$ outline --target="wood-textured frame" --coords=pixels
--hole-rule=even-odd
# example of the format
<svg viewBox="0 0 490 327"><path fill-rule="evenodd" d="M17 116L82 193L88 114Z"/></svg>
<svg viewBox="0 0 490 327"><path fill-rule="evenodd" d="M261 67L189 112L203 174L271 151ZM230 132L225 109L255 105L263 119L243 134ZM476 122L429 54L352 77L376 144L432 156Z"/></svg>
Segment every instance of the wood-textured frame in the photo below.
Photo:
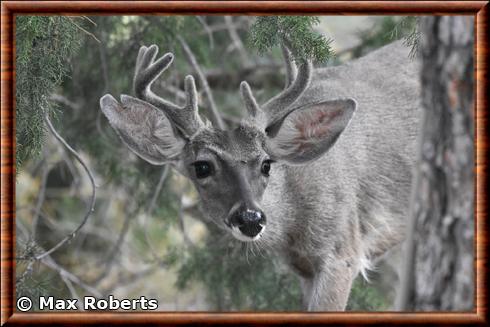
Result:
<svg viewBox="0 0 490 327"><path fill-rule="evenodd" d="M210 323L285 324L297 323L308 324L346 323L353 324L369 323L386 324L400 323L405 324L488 324L486 288L487 269L487 210L486 193L488 164L487 159L488 140L486 132L488 112L488 74L488 1L293 1L119 1L3 1L1 5L1 324L20 325L37 323L48 324L138 324L148 323L160 324ZM475 225L476 309L472 312L452 312L398 313L392 312L370 313L347 312L343 313L304 313L300 312L260 313L164 312L145 312L127 313L123 312L31 313L16 312L14 303L15 263L14 257L15 241L15 137L14 64L15 42L14 38L15 18L17 14L21 15L52 14L150 15L167 14L191 15L198 14L208 15L221 14L258 15L294 14L305 15L376 15L473 15L475 19L475 115L476 119L475 138L476 146Z"/></svg>

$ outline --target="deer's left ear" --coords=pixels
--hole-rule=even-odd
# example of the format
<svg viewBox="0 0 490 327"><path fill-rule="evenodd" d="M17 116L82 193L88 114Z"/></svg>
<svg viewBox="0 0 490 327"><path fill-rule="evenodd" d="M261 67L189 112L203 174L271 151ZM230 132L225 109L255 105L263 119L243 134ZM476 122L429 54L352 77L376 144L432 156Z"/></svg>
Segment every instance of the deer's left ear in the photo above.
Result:
<svg viewBox="0 0 490 327"><path fill-rule="evenodd" d="M174 131L171 122L164 113L152 105L144 101L125 95L121 96L121 105L111 95L107 94L100 99L100 106L103 112L108 119L110 124L130 150L149 163L156 165L161 165L169 162L176 161L185 145L185 141L178 135Z"/></svg>
<svg viewBox="0 0 490 327"><path fill-rule="evenodd" d="M268 127L269 134L273 137L267 138L266 149L273 160L282 160L292 164L301 164L309 162L319 158L331 148L340 135L345 129L352 117L357 105L356 101L352 99L337 99L339 100L326 101L297 108L291 112L279 121Z"/></svg>

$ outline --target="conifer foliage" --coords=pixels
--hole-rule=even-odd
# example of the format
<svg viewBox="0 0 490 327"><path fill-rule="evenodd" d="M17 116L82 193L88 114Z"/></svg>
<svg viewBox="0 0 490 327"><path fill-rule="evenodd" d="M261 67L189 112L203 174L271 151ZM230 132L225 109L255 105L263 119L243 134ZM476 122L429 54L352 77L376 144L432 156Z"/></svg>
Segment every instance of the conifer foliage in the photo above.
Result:
<svg viewBox="0 0 490 327"><path fill-rule="evenodd" d="M265 16L263 17L258 17L252 27L249 40L252 45L261 53L268 51L273 47L277 46L286 41L290 47L296 60L302 60L313 59L318 62L326 62L333 54L330 44L333 41L314 31L313 28L319 21L318 17L306 16Z"/></svg>
<svg viewBox="0 0 490 327"><path fill-rule="evenodd" d="M16 16L16 115L17 169L21 167L23 162L39 154L44 140L44 132L43 113L52 114L56 109L49 97L70 71L69 59L78 49L82 40L81 27L82 21L75 22L75 18L61 16Z"/></svg>

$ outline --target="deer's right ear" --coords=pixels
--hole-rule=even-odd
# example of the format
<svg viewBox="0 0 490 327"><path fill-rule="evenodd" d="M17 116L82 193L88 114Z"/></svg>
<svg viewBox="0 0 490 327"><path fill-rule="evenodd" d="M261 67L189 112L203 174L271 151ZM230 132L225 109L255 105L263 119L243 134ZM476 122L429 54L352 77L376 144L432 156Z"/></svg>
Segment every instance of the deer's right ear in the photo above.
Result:
<svg viewBox="0 0 490 327"><path fill-rule="evenodd" d="M267 141L267 149L272 159L277 160L283 160L291 164L302 164L315 160L319 158L330 149L347 126L353 115L357 105L356 101L352 99L337 99L307 105L293 110L276 123L267 127L269 137Z"/></svg>
<svg viewBox="0 0 490 327"><path fill-rule="evenodd" d="M123 141L135 154L152 164L161 165L171 161L176 160L186 143L184 139L175 133L171 122L164 113L152 105L144 101L125 95L121 95L121 105L111 95L107 94L100 99L100 107L112 126Z"/></svg>

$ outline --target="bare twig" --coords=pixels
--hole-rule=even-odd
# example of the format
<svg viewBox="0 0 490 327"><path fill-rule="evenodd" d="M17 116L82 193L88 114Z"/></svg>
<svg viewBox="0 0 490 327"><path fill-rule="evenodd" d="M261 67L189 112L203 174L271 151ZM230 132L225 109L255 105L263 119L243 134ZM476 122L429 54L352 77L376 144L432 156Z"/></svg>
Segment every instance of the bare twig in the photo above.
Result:
<svg viewBox="0 0 490 327"><path fill-rule="evenodd" d="M100 275L95 279L94 283L97 284L101 281L108 275L112 268L115 261L115 258L119 249L123 243L127 235L132 218L134 218L134 213L128 213L125 218L122 229L120 231L118 239L116 243L112 248L108 255L103 260L105 264L104 268Z"/></svg>
<svg viewBox="0 0 490 327"><path fill-rule="evenodd" d="M229 26L225 23L219 23L221 24L217 24L211 25L209 27L209 31L213 33L218 32L224 31L228 31ZM245 26L244 22L238 22L238 20L235 20L233 23L235 29L249 29ZM207 31L202 31L198 34L206 34L209 32Z"/></svg>
<svg viewBox="0 0 490 327"><path fill-rule="evenodd" d="M242 62L242 64L245 64L249 62L249 58L245 50L243 43L240 38L236 29L236 27L233 23L233 21L231 16L226 16L224 17L229 36L233 43L233 48L237 50L239 52Z"/></svg>
<svg viewBox="0 0 490 327"><path fill-rule="evenodd" d="M80 16L84 19L85 19L91 23L92 25L97 26L97 24L91 19L87 16Z"/></svg>
<svg viewBox="0 0 490 327"><path fill-rule="evenodd" d="M148 215L152 214L158 198L164 183L168 175L169 170L169 166L167 164L163 169L158 183L154 192L147 211L148 211Z"/></svg>
<svg viewBox="0 0 490 327"><path fill-rule="evenodd" d="M179 221L179 228L180 228L184 239L184 243L189 247L194 245L190 238L188 236L186 232L184 221L184 203L183 205L184 200L184 196L183 194L180 198L180 203L178 215Z"/></svg>
<svg viewBox="0 0 490 327"><path fill-rule="evenodd" d="M210 47L212 49L214 49L214 40L213 33L203 16L196 16L196 18L201 24L205 32L208 36Z"/></svg>
<svg viewBox="0 0 490 327"><path fill-rule="evenodd" d="M71 297L78 300L77 303L81 303L83 301L81 301L79 296L71 281L63 274L60 274L61 277L63 281L67 287L71 295ZM84 307L82 306L80 306L77 308L83 311L84 311Z"/></svg>
<svg viewBox="0 0 490 327"><path fill-rule="evenodd" d="M40 190L39 191L35 208L34 209L34 214L32 230L31 238L35 240L37 239L36 235L39 222L40 212L45 199L45 195L47 180L48 175L51 169L48 163L46 163L42 170Z"/></svg>
<svg viewBox="0 0 490 327"><path fill-rule="evenodd" d="M55 137L77 160L83 167L86 171L92 185L92 192L91 199L88 210L83 218L81 223L73 232L69 234L64 238L57 244L50 249L43 253L36 256L35 259L39 260L49 255L60 248L66 243L75 237L77 232L85 225L93 211L94 211L96 195L96 187L93 175L92 174L88 167L78 153L59 135L53 126L49 118L49 114L45 112L45 119L49 129Z"/></svg>
<svg viewBox="0 0 490 327"><path fill-rule="evenodd" d="M64 96L60 94L53 93L50 97L50 100L52 100L62 104L76 111L78 111L81 107L81 105L80 104L70 100Z"/></svg>
<svg viewBox="0 0 490 327"><path fill-rule="evenodd" d="M81 279L56 263L48 254L47 256L43 257L41 261L43 264L58 272L62 278L64 277L87 291L97 297L102 297L102 294L96 289L82 281Z"/></svg>
<svg viewBox="0 0 490 327"><path fill-rule="evenodd" d="M76 228L77 225L69 222L62 224L57 223L55 218L40 209L39 214L40 216L46 224L46 226L52 230L58 230L63 233L63 232L70 231ZM110 243L114 244L117 242L116 238L112 235L108 235L108 233L104 233L103 230L99 227L88 225L86 225L83 231L84 234L93 236L98 237ZM35 212L35 207L27 205L25 206L17 207L16 211L18 216L20 212L25 210L31 212ZM24 231L26 231L25 227L23 226L20 219L16 220L17 227L24 228L23 234L28 236L30 234L25 234Z"/></svg>
<svg viewBox="0 0 490 327"><path fill-rule="evenodd" d="M137 272L132 273L128 276L121 278L115 282L112 283L112 285L106 287L104 293L109 294L113 294L119 286L119 292L121 287L125 288L141 279L150 275L157 271L158 269L166 266L168 264L164 261L160 261L150 267Z"/></svg>
<svg viewBox="0 0 490 327"><path fill-rule="evenodd" d="M66 17L73 18L77 18L84 19L91 23L92 25L97 26L97 24L91 19L87 16L75 16L69 15Z"/></svg>
<svg viewBox="0 0 490 327"><path fill-rule="evenodd" d="M68 17L68 18L72 24L73 24L79 29L83 32L92 37L96 42L100 43L100 40L92 33L88 31L76 23L72 18L73 17Z"/></svg>
<svg viewBox="0 0 490 327"><path fill-rule="evenodd" d="M193 68L196 72L201 85L208 101L209 107L209 115L212 122L214 126L222 130L225 128L224 124L221 118L219 113L210 88L208 82L192 51L185 40L179 35L177 38L185 54L188 61Z"/></svg>
<svg viewBox="0 0 490 327"><path fill-rule="evenodd" d="M166 179L168 175L169 170L169 166L167 164L161 174L159 181L153 194L153 196L148 207L147 213L144 217L143 226L144 231L145 239L154 259L160 260L160 259L153 246L149 236L148 231L147 225L148 217L152 215L157 200Z"/></svg>
<svg viewBox="0 0 490 327"><path fill-rule="evenodd" d="M76 168L71 158L66 152L67 151L62 151L63 160L67 166L69 171L72 176L73 180L72 186L70 191L72 195L74 194L75 190L79 189L80 183L80 177Z"/></svg>

